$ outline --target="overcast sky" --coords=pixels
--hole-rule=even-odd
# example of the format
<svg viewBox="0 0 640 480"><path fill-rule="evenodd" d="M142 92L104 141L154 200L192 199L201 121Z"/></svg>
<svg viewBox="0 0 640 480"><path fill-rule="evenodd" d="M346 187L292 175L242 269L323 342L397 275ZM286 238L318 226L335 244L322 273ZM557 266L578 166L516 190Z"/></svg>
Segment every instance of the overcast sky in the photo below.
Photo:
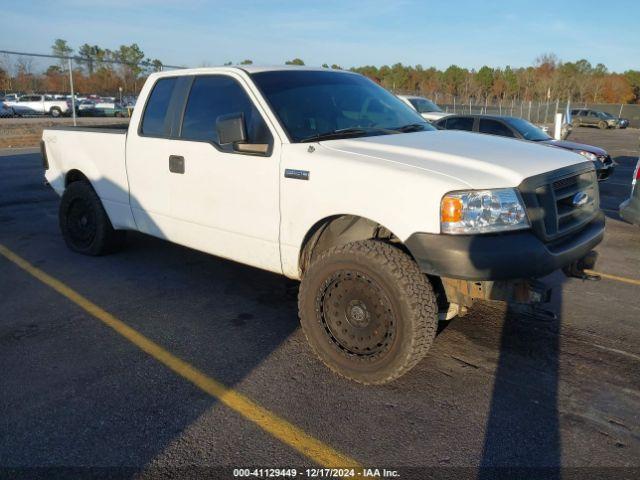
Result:
<svg viewBox="0 0 640 480"><path fill-rule="evenodd" d="M308 65L337 64L347 67L369 64L380 65L398 62L445 68L451 64L477 69L485 64L492 66L528 66L541 53L554 52L563 60L570 61L585 58L594 64L602 62L611 70L640 69L640 0L525 1L521 0L492 1L476 0L431 1L387 0L356 1L346 0L285 1L127 0L67 0L45 1L20 0L3 9L0 49L48 53L54 38L65 38L74 48L86 42L113 49L124 43L138 43L148 57L161 59L164 63L189 66L213 65L250 59L259 64L281 64L290 58L301 57Z"/></svg>

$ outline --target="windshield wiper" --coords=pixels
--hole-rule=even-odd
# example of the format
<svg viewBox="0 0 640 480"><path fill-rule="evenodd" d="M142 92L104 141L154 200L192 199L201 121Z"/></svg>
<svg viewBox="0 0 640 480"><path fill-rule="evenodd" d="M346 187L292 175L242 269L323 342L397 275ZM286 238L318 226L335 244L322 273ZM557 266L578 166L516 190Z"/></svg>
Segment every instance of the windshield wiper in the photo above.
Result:
<svg viewBox="0 0 640 480"><path fill-rule="evenodd" d="M426 124L427 123L412 123L396 128L394 128L395 131L404 133L420 131L423 131Z"/></svg>
<svg viewBox="0 0 640 480"><path fill-rule="evenodd" d="M338 139L345 136L350 136L365 135L373 132L390 133L397 133L397 129L388 129L376 127L348 127L350 128L337 129L317 134L301 139L300 143L319 141L321 140Z"/></svg>

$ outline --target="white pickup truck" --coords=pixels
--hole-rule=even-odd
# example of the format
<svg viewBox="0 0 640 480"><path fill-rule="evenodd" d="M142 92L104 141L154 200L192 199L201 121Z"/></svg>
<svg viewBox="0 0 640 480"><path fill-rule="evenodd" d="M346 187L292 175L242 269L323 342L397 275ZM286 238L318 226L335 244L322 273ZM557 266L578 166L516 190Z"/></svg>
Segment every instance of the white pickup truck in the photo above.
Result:
<svg viewBox="0 0 640 480"><path fill-rule="evenodd" d="M4 102L8 105L11 106L16 114L21 115L50 115L53 117L58 117L62 115L70 113L71 109L65 100L57 100L47 95L23 95L14 101Z"/></svg>
<svg viewBox="0 0 640 480"><path fill-rule="evenodd" d="M46 180L62 198L59 211L62 234L71 250L98 256L121 246L125 230L138 231L208 253L301 280L298 308L303 329L316 354L335 372L365 384L390 382L409 370L424 356L435 338L438 319L464 314L477 298L528 303L543 300L548 289L536 279L562 267L568 275L580 275L596 261L592 249L603 239L604 223L593 164L575 153L515 140L456 131L437 131L403 102L365 77L350 72L295 68L245 67L191 69L150 74L127 128L53 128L44 130L42 148Z"/></svg>

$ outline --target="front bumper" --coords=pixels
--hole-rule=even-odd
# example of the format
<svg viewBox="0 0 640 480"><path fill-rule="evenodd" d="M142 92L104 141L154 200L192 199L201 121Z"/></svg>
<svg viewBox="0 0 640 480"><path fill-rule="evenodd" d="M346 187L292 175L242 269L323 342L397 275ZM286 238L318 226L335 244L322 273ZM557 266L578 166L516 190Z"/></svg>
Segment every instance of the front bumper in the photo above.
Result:
<svg viewBox="0 0 640 480"><path fill-rule="evenodd" d="M424 273L439 276L467 280L503 280L541 277L583 258L603 239L605 220L601 210L594 219L578 232L551 244L544 244L531 230L491 235L456 235L416 233L404 242Z"/></svg>
<svg viewBox="0 0 640 480"><path fill-rule="evenodd" d="M617 164L613 161L608 154L605 158L599 158L593 163L596 169L598 181L603 181L610 177L614 172Z"/></svg>

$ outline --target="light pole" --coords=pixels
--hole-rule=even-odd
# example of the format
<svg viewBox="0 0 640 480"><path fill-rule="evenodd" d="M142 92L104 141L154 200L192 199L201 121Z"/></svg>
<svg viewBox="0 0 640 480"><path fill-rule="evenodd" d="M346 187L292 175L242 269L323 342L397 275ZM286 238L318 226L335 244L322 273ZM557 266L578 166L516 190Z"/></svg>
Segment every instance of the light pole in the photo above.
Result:
<svg viewBox="0 0 640 480"><path fill-rule="evenodd" d="M119 86L119 90L120 104L122 104L122 97L123 87L121 86Z"/></svg>
<svg viewBox="0 0 640 480"><path fill-rule="evenodd" d="M71 57L67 57L68 63L69 77L71 96L71 107L72 111L73 125L76 126L76 122L75 99L75 94L74 90L73 79L72 64Z"/></svg>

